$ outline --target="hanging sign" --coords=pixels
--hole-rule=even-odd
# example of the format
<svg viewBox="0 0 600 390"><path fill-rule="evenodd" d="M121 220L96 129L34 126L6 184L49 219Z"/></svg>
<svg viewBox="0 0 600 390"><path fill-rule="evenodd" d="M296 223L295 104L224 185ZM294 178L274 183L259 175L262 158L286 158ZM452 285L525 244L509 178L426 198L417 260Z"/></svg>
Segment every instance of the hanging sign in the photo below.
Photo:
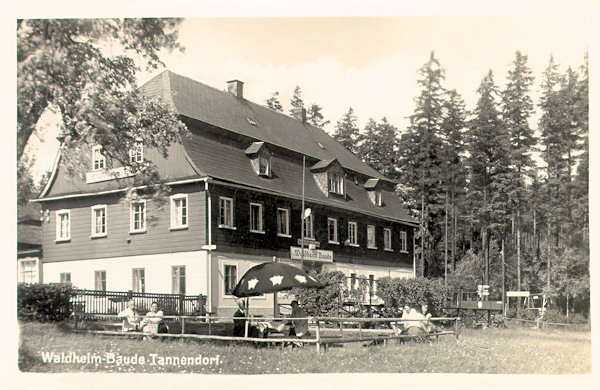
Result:
<svg viewBox="0 0 600 390"><path fill-rule="evenodd" d="M303 252L300 250L303 248L291 246L290 249L290 259L301 260L303 255L304 260L316 261L327 262L333 262L333 251L328 250L324 250L310 249L304 248Z"/></svg>

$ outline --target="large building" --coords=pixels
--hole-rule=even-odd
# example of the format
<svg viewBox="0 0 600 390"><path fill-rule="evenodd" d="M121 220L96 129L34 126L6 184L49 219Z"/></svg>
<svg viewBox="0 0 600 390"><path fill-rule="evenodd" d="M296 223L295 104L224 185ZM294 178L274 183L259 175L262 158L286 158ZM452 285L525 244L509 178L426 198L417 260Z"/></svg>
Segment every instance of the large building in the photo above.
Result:
<svg viewBox="0 0 600 390"><path fill-rule="evenodd" d="M309 266L341 271L348 276L376 279L384 276L414 278L414 231L416 223L403 208L394 191L395 183L372 169L318 128L307 123L305 110L291 117L244 99L242 81L229 81L227 91L222 91L166 70L142 86L141 91L148 96L160 96L175 110L191 132L191 137L171 146L168 159L142 145L130 154L133 159L150 159L171 188L171 195L164 203L132 198L127 194L127 171L122 167L109 169L99 147L91 144L88 153L81 160L88 168L84 178L72 177L63 169L59 158L50 181L38 199L46 218L43 224L43 282L69 282L78 287L98 290L201 294L208 296L207 310L226 316L235 311L236 301L230 292L246 270L259 263L276 260ZM273 296L252 297L252 309L273 310ZM302 224L302 199L307 210Z"/></svg>

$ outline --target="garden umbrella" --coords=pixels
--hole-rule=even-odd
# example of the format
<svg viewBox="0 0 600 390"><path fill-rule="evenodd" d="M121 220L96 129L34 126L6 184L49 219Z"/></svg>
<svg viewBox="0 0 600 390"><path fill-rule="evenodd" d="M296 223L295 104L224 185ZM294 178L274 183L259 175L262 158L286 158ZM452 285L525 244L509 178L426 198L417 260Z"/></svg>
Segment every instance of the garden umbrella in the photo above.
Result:
<svg viewBox="0 0 600 390"><path fill-rule="evenodd" d="M273 261L260 264L253 267L247 271L237 284L232 293L236 298L258 296L267 293L275 293L279 291L284 291L296 287L321 288L325 286L309 275L303 270L288 264Z"/></svg>

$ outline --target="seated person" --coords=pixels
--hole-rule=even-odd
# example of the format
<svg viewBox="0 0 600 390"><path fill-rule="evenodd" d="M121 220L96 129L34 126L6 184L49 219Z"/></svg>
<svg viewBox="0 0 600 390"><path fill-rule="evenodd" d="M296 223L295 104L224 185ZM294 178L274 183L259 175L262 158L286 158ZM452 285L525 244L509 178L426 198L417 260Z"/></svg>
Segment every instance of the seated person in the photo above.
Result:
<svg viewBox="0 0 600 390"><path fill-rule="evenodd" d="M297 319L307 317L307 315L304 309L300 307L297 300L291 302L292 309L291 318L293 318L291 322L291 326L289 328L289 335L292 336L301 337L308 334L308 319Z"/></svg>
<svg viewBox="0 0 600 390"><path fill-rule="evenodd" d="M152 302L151 309L140 323L139 328L141 328L144 333L156 334L157 333L168 333L168 329L166 325L162 323L163 317L163 311L159 310L157 302Z"/></svg>
<svg viewBox="0 0 600 390"><path fill-rule="evenodd" d="M431 333L436 331L436 327L435 326L431 321L426 321L425 324L425 330L427 333ZM428 312L428 305L424 303L421 307L421 312L425 317L428 320L432 317L432 314Z"/></svg>
<svg viewBox="0 0 600 390"><path fill-rule="evenodd" d="M245 310L245 304L243 300L239 300L238 303L238 310L234 313L233 318L233 326L234 324L233 332L233 336L238 337L244 337L245 333L246 319L247 316Z"/></svg>
<svg viewBox="0 0 600 390"><path fill-rule="evenodd" d="M238 310L234 313L233 318L234 329L233 330L233 335L236 337L245 337L245 329L248 315L247 315L244 301L240 300L238 303ZM248 337L259 337L259 330L256 326L252 326L248 323Z"/></svg>
<svg viewBox="0 0 600 390"><path fill-rule="evenodd" d="M134 331L138 330L139 322L139 317L134 309L135 304L133 299L128 301L127 308L122 311L116 317L123 318L122 331Z"/></svg>
<svg viewBox="0 0 600 390"><path fill-rule="evenodd" d="M403 325L404 329L402 333L410 335L417 335L425 333L426 330L425 325L426 321L426 317L422 313L418 312L415 308L409 308L408 312L405 317L406 309L403 313L403 318L412 321L405 321Z"/></svg>

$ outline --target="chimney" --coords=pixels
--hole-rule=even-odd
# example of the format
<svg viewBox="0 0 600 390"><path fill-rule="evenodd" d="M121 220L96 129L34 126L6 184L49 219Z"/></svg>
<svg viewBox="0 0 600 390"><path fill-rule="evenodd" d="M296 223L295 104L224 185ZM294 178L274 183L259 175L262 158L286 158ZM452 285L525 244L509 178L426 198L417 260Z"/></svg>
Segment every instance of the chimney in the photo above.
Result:
<svg viewBox="0 0 600 390"><path fill-rule="evenodd" d="M239 99L243 99L243 82L236 79L227 82L228 88L228 92L235 96Z"/></svg>
<svg viewBox="0 0 600 390"><path fill-rule="evenodd" d="M292 114L294 118L305 123L306 123L306 110L303 106L302 108L297 108L293 110L293 114Z"/></svg>

